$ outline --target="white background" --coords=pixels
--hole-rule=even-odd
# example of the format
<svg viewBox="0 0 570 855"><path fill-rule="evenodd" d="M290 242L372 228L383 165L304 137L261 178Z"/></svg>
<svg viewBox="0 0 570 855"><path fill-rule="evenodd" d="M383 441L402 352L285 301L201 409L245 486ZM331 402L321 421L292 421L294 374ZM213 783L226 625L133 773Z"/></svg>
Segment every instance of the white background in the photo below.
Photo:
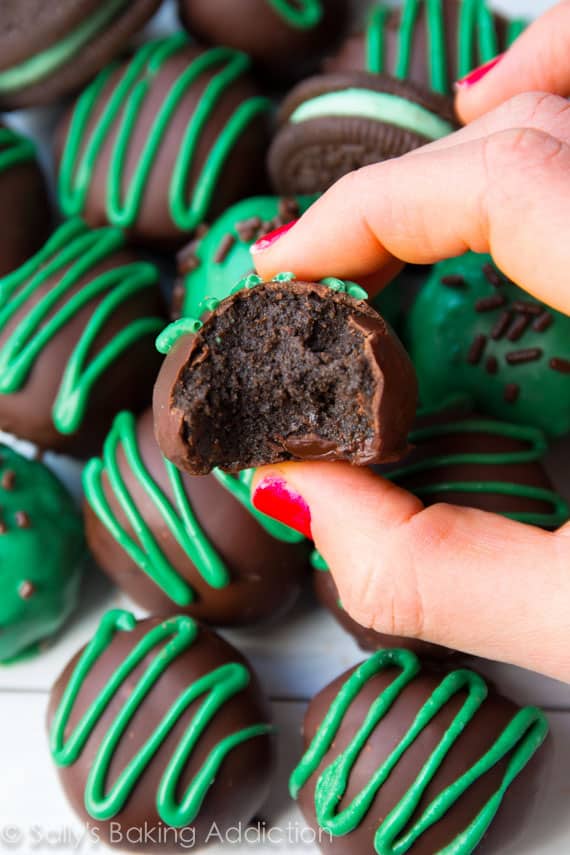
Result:
<svg viewBox="0 0 570 855"><path fill-rule="evenodd" d="M112 606L129 604L96 573L92 573L85 586L80 611L60 639L39 658L18 666L0 668L0 851L41 852L104 851L86 838L63 797L49 759L44 726L48 690L64 664L93 631L102 612ZM292 840L301 835L304 827L301 816L287 796L287 777L301 750L300 727L307 700L341 672L363 658L361 652L328 615L309 602L299 606L294 615L270 631L241 633L230 636L254 663L273 702L276 720L281 730L279 767L269 802L260 814L270 825L279 827L287 840L287 823L293 823ZM517 669L478 661L474 665L498 681L503 691L522 703L541 704L549 713L555 749L545 773L536 807L524 820L521 832L502 852L506 855L566 855L570 849L570 687ZM570 445L554 450L549 466L559 486L570 499ZM38 111L23 117L15 116L13 123L46 138L54 122L54 111ZM533 15L554 4L548 0L503 0L494 5L510 15ZM280 850L298 854L318 851L308 843L285 843L281 845L230 847L238 855L246 851L266 855ZM153 29L168 29L173 25L173 10L167 5ZM76 481L74 466L59 459L56 465L59 473ZM215 855L222 850L214 847L207 850Z"/></svg>

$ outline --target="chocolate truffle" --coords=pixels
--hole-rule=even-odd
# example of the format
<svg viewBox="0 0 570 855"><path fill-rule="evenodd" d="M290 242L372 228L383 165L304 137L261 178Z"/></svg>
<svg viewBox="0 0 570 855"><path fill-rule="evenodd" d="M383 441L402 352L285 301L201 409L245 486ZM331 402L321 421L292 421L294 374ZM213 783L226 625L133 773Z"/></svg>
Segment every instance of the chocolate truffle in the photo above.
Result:
<svg viewBox="0 0 570 855"><path fill-rule="evenodd" d="M124 228L131 241L166 248L180 247L203 220L215 216L236 200L256 190L265 180L260 164L264 158L270 100L260 96L249 75L250 61L245 55L229 48L202 49L191 45L181 32L172 36L142 45L131 59L104 70L79 97L60 128L58 146L60 204L66 216L82 215L92 227L109 224Z"/></svg>
<svg viewBox="0 0 570 855"><path fill-rule="evenodd" d="M320 283L300 282L291 273L278 275L274 281L264 283L256 275L237 285L233 296L213 307L204 323L184 318L168 328L158 340L159 349L168 353L155 387L154 410L157 438L164 455L178 467L194 474L208 474L215 466L229 472L287 460L345 460L362 465L399 459L407 449L407 435L414 418L417 392L413 369L401 343L379 315L365 302L366 292L357 285L330 278Z"/></svg>
<svg viewBox="0 0 570 855"><path fill-rule="evenodd" d="M410 651L385 649L337 679L313 699L306 715L304 729L306 752L289 781L292 796L298 801L308 823L317 833L321 852L343 854L409 852L419 855L447 852L468 855L479 845L493 823L499 827L511 800L518 801L517 824L523 824L538 766L536 759L525 769L546 738L549 726L543 713L535 707L521 708L493 691L478 674L469 670L430 670Z"/></svg>
<svg viewBox="0 0 570 855"><path fill-rule="evenodd" d="M5 212L0 233L0 277L10 273L31 257L41 246L49 234L52 218L46 184L38 163L34 144L25 137L0 124L0 203Z"/></svg>
<svg viewBox="0 0 570 855"><path fill-rule="evenodd" d="M348 20L349 0L242 0L238 3L233 0L178 0L181 21L191 34L205 44L224 45L244 51L251 56L260 71L278 81L292 81L316 70L319 60L325 52L333 47L344 33Z"/></svg>
<svg viewBox="0 0 570 855"><path fill-rule="evenodd" d="M70 495L56 477L40 462L27 459L5 445L0 445L0 621L0 662L4 663L38 651L40 643L52 636L63 626L76 604L85 549L81 517Z"/></svg>
<svg viewBox="0 0 570 855"><path fill-rule="evenodd" d="M409 0L404 0L401 8L393 9L382 3L375 3L369 13L364 31L350 36L344 41L339 51L325 60L323 68L328 72L364 71L409 81L425 89L452 97L454 82L466 76L472 70L490 61L506 50L524 29L526 24L521 19L509 21L491 10L484 0Z"/></svg>
<svg viewBox="0 0 570 855"><path fill-rule="evenodd" d="M186 615L138 621L128 612L117 610L106 613L92 641L69 663L52 690L48 714L51 754L67 797L81 819L98 830L103 841L120 849L161 852L195 848L205 843L215 823L222 837L230 827L250 821L265 799L273 766L272 731L267 705L248 663L233 647ZM145 829L154 829L153 838L145 838Z"/></svg>
<svg viewBox="0 0 570 855"><path fill-rule="evenodd" d="M377 467L378 473L418 496L427 505L443 502L494 512L519 521L553 530L564 524L570 516L568 504L555 491L541 463L548 446L544 435L537 429L480 417L457 405L441 411L419 411L415 426L409 436L411 452L401 464ZM315 554L312 561L315 568L314 586L320 601L365 650L377 650L389 646L405 647L425 656L433 657L449 654L447 649L415 639L395 638L362 626L353 620L342 607L334 580L321 556Z"/></svg>
<svg viewBox="0 0 570 855"><path fill-rule="evenodd" d="M104 446L103 457L90 460L84 471L86 529L89 545L97 561L113 580L141 606L156 614L182 611L214 625L246 625L284 612L295 600L308 571L308 549L302 536L252 508L248 490L253 471L242 472L238 478L216 470L211 476L195 477L182 473L163 457L154 438L152 414L150 410L137 422L128 411L118 415Z"/></svg>
<svg viewBox="0 0 570 855"><path fill-rule="evenodd" d="M490 256L469 253L435 265L410 312L408 334L410 352L418 373L421 400L428 408L438 407L449 395L468 394L479 412L507 421L537 427L550 436L558 437L570 432L570 318L549 308L506 279L495 266Z"/></svg>
<svg viewBox="0 0 570 855"><path fill-rule="evenodd" d="M111 60L126 46L131 36L145 24L159 7L160 0L45 0L3 0L0 24L0 109L4 110L48 104L78 89Z"/></svg>
<svg viewBox="0 0 570 855"><path fill-rule="evenodd" d="M148 402L159 363L152 342L163 325L157 269L124 248L124 238L119 229L89 230L81 220L71 220L60 227L37 254L16 271L0 279L0 428L37 444L41 448L83 455L98 450L115 414L125 405L140 411Z"/></svg>
<svg viewBox="0 0 570 855"><path fill-rule="evenodd" d="M282 104L278 117L279 127L268 154L268 168L274 189L280 194L307 194L323 192L344 175L358 168L398 156L452 133L457 126L452 103L448 97L418 86L412 82L364 72L343 72L309 78L293 89Z"/></svg>

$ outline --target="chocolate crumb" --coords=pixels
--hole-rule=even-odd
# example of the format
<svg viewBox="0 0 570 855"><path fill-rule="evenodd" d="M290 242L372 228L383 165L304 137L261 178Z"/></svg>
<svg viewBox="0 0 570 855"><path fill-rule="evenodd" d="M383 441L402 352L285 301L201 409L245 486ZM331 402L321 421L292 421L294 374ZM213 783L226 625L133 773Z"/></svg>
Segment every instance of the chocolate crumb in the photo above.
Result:
<svg viewBox="0 0 570 855"><path fill-rule="evenodd" d="M504 281L502 277L498 272L493 266L492 264L488 263L483 266L482 270L483 274L487 280L491 284L495 287L500 287L504 285Z"/></svg>
<svg viewBox="0 0 570 855"><path fill-rule="evenodd" d="M534 331L539 332L543 332L547 330L551 325L554 319L552 314L547 311L543 311L533 322L532 327Z"/></svg>
<svg viewBox="0 0 570 855"><path fill-rule="evenodd" d="M491 355L487 358L485 366L486 370L489 374L494 375L498 373L499 365L498 361L496 357Z"/></svg>
<svg viewBox="0 0 570 855"><path fill-rule="evenodd" d="M565 359L557 357L555 357L550 360L550 368L555 371L565 374L570 374L570 360Z"/></svg>
<svg viewBox="0 0 570 855"><path fill-rule="evenodd" d="M21 598L25 600L30 599L33 595L35 593L36 589L33 583L25 579L20 585L18 589L18 593Z"/></svg>
<svg viewBox="0 0 570 855"><path fill-rule="evenodd" d="M214 262L217 264L221 264L224 262L235 243L236 239L233 234L227 233L222 239L214 256Z"/></svg>
<svg viewBox="0 0 570 855"><path fill-rule="evenodd" d="M1 487L5 490L10 491L14 489L16 477L15 472L12 470L8 469L3 472L0 482Z"/></svg>
<svg viewBox="0 0 570 855"><path fill-rule="evenodd" d="M479 313L490 311L494 310L502 306L506 303L506 298L500 294L496 294L490 296L478 299L475 304L475 310Z"/></svg>
<svg viewBox="0 0 570 855"><path fill-rule="evenodd" d="M509 383L505 386L504 393L504 399L507 403L511 403L513 404L518 400L520 392L520 388L518 384Z"/></svg>
<svg viewBox="0 0 570 855"><path fill-rule="evenodd" d="M512 320L512 315L510 311L506 310L501 314L491 332L491 336L493 340L500 340L506 332Z"/></svg>
<svg viewBox="0 0 570 855"><path fill-rule="evenodd" d="M478 334L474 339L471 345L468 355L467 360L471 365L475 365L479 363L485 349L487 341L487 337L482 334Z"/></svg>
<svg viewBox="0 0 570 855"><path fill-rule="evenodd" d="M507 334L508 339L513 342L519 340L527 329L531 321L531 316L527 315L519 315L514 321Z"/></svg>
<svg viewBox="0 0 570 855"><path fill-rule="evenodd" d="M467 287L467 283L463 276L457 275L449 275L441 278L441 283L447 287L454 289L463 289Z"/></svg>
<svg viewBox="0 0 570 855"><path fill-rule="evenodd" d="M28 514L24 511L17 511L15 515L15 520L18 527L25 529L30 527L30 519Z"/></svg>
<svg viewBox="0 0 570 855"><path fill-rule="evenodd" d="M522 349L517 351L513 351L506 354L506 362L511 365L523 364L538 360L544 354L541 348L530 348L528 349Z"/></svg>

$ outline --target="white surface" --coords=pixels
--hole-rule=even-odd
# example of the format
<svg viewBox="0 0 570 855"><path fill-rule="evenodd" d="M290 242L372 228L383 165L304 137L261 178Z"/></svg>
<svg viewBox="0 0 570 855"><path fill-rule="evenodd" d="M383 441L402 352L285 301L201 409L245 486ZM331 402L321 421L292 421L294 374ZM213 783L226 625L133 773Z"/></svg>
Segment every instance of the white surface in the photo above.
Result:
<svg viewBox="0 0 570 855"><path fill-rule="evenodd" d="M40 657L23 664L0 669L0 852L74 852L103 851L78 824L61 793L48 753L43 723L49 687L72 654L90 637L102 613L111 606L128 604L93 568L86 581L82 597L82 608L59 639ZM300 605L294 615L276 626L253 632L227 634L253 662L273 703L275 717L280 730L280 762L270 798L261 815L282 842L271 845L231 846L236 855L254 851L261 855L283 850L296 855L318 851L306 841L303 819L287 795L287 777L301 750L299 732L306 701L337 675L364 657L355 645L336 625L331 618L309 601ZM502 855L565 855L570 852L570 687L515 668L480 661L472 663L499 684L502 690L521 703L539 704L551 711L553 746L538 800L531 815L526 817L522 834L501 850ZM15 117L14 123L45 140L54 124L54 112L38 111ZM567 443L552 453L550 469L557 483L570 499L570 456ZM553 3L545 0L497 0L496 7L510 14L536 14ZM167 7L154 27L167 30L173 21L172 9ZM67 482L74 482L74 466L64 465ZM214 855L223 850L213 846L208 851ZM61 475L61 460L57 467Z"/></svg>

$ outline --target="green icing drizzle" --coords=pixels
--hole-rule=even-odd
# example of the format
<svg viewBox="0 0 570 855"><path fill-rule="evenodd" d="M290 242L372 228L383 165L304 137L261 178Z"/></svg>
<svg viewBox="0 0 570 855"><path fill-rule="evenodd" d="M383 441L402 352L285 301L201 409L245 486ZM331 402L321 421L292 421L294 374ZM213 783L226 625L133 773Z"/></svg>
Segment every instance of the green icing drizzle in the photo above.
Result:
<svg viewBox="0 0 570 855"><path fill-rule="evenodd" d="M478 844L491 824L508 788L544 741L548 732L548 723L543 713L533 706L519 710L489 750L466 771L418 813L420 802L451 749L483 704L488 694L487 686L481 677L465 668L446 675L418 713L407 733L371 777L360 792L344 810L338 808L348 788L350 774L373 733L401 694L421 670L420 661L412 652L401 650L382 650L359 666L347 680L332 703L309 748L291 776L290 793L294 799L319 767L338 734L351 705L366 684L377 675L388 669L398 668L401 672L378 696L347 748L319 775L315 792L315 808L319 825L336 837L349 834L360 826L370 810L377 795L408 750L428 727L439 712L459 693L467 695L464 702L437 746L406 793L382 821L375 835L374 847L378 855L405 855L432 825L441 820L467 790L503 759L510 755L501 784L470 824L440 852L446 855L469 855Z"/></svg>
<svg viewBox="0 0 570 855"><path fill-rule="evenodd" d="M230 662L208 673L192 683L175 699L150 737L120 773L112 787L107 792L106 783L115 752L122 739L126 738L131 722L141 705L176 658L192 647L198 635L198 625L191 618L181 616L169 618L149 630L125 657L72 731L68 733L68 725L77 699L94 666L109 647L118 632L130 632L137 626L134 616L127 611L113 610L105 615L94 637L84 650L68 683L54 717L50 737L52 757L58 766L70 766L78 760L96 726L117 696L124 697L124 703L109 726L92 758L84 796L86 810L93 819L106 820L116 816L123 808L146 769L178 722L192 704L202 698L170 759L158 785L156 796L157 811L162 821L173 827L187 826L194 821L224 761L236 746L273 731L270 725L261 724L242 729L220 740L208 755L183 794L178 794L180 779L204 732L224 705L250 685L250 675L245 665ZM149 656L149 661L137 682L126 690L131 675Z"/></svg>
<svg viewBox="0 0 570 855"><path fill-rule="evenodd" d="M151 500L172 536L209 586L215 589L223 589L231 583L230 572L201 527L184 486L183 475L166 458L162 459L174 497L172 502L153 477L143 461L138 445L135 418L129 411L118 414L104 445L103 459L95 458L89 461L84 469L83 478L86 499L103 524L138 567L178 606L188 606L195 600L194 591L172 563L165 552L161 541L156 538L132 496L122 474L118 454L121 449L128 466L146 496ZM302 542L303 536L255 510L250 502L249 491L253 471L242 472L237 478L216 470L214 474L220 484L237 499L274 538L287 542ZM134 533L135 538L123 527L109 503L105 491L103 475L108 477L109 484Z"/></svg>
<svg viewBox="0 0 570 855"><path fill-rule="evenodd" d="M52 411L53 424L61 434L71 434L80 427L88 405L91 389L120 356L138 340L155 335L164 323L159 317L140 318L127 325L94 356L89 358L95 342L118 307L144 289L158 287L158 273L152 265L142 262L126 264L99 274L72 293L90 270L124 246L124 239L120 231L113 228L90 231L81 220L74 219L61 226L39 252L18 270L0 280L0 329L4 329L28 301L35 301L10 332L0 349L0 394L13 394L21 389L43 349L79 311L93 301L99 301L71 353L67 362ZM59 277L56 283L41 295L41 290L51 277Z"/></svg>
<svg viewBox="0 0 570 855"><path fill-rule="evenodd" d="M85 19L67 35L52 46L17 65L0 72L0 93L8 93L37 83L55 72L74 57L114 19L120 11L129 5L129 0L108 0L101 3L99 8L90 16Z"/></svg>
<svg viewBox="0 0 570 855"><path fill-rule="evenodd" d="M0 127L0 171L4 171L16 165L31 161L35 161L36 154L36 150L32 141L16 133L8 127Z"/></svg>
<svg viewBox="0 0 570 855"><path fill-rule="evenodd" d="M460 0L461 4L457 36L458 52L458 70L450 69L447 53L446 37L445 0L406 0L401 12L398 33L397 58L393 69L386 69L386 27L393 10L379 3L371 12L365 36L367 71L374 73L388 72L400 79L406 79L410 74L415 38L422 11L425 8L425 19L429 78L432 90L444 94L451 94L454 80L466 75L477 66L489 61L499 54L500 50L495 23L494 13L489 9L485 0ZM511 44L525 28L526 23L520 19L509 23L507 38L507 45Z"/></svg>
<svg viewBox="0 0 570 855"><path fill-rule="evenodd" d="M159 335L156 340L156 349L161 353L166 355L170 352L180 338L197 333L203 326L202 322L196 319L188 317L184 317L168 325Z"/></svg>
<svg viewBox="0 0 570 855"><path fill-rule="evenodd" d="M283 0L266 0L274 10L284 20L293 28L306 30L315 28L323 19L324 12L322 0Z"/></svg>
<svg viewBox="0 0 570 855"><path fill-rule="evenodd" d="M268 98L252 97L241 102L230 117L211 149L187 200L188 181L205 130L213 113L231 85L249 69L250 61L245 54L223 47L208 50L191 61L167 92L146 136L146 141L123 197L125 165L145 99L166 62L190 44L184 34L176 34L170 37L147 43L137 51L109 96L103 94L111 77L119 66L113 65L103 71L81 95L74 110L59 174L59 192L62 208L69 217L83 212L97 165L111 134L117 132L109 154L106 211L110 223L125 228L133 226L140 212L147 183L163 141L183 100L206 74L212 74L187 124L172 171L168 190L170 215L175 225L183 231L191 231L205 219L226 161L243 132L254 118L270 109Z"/></svg>

